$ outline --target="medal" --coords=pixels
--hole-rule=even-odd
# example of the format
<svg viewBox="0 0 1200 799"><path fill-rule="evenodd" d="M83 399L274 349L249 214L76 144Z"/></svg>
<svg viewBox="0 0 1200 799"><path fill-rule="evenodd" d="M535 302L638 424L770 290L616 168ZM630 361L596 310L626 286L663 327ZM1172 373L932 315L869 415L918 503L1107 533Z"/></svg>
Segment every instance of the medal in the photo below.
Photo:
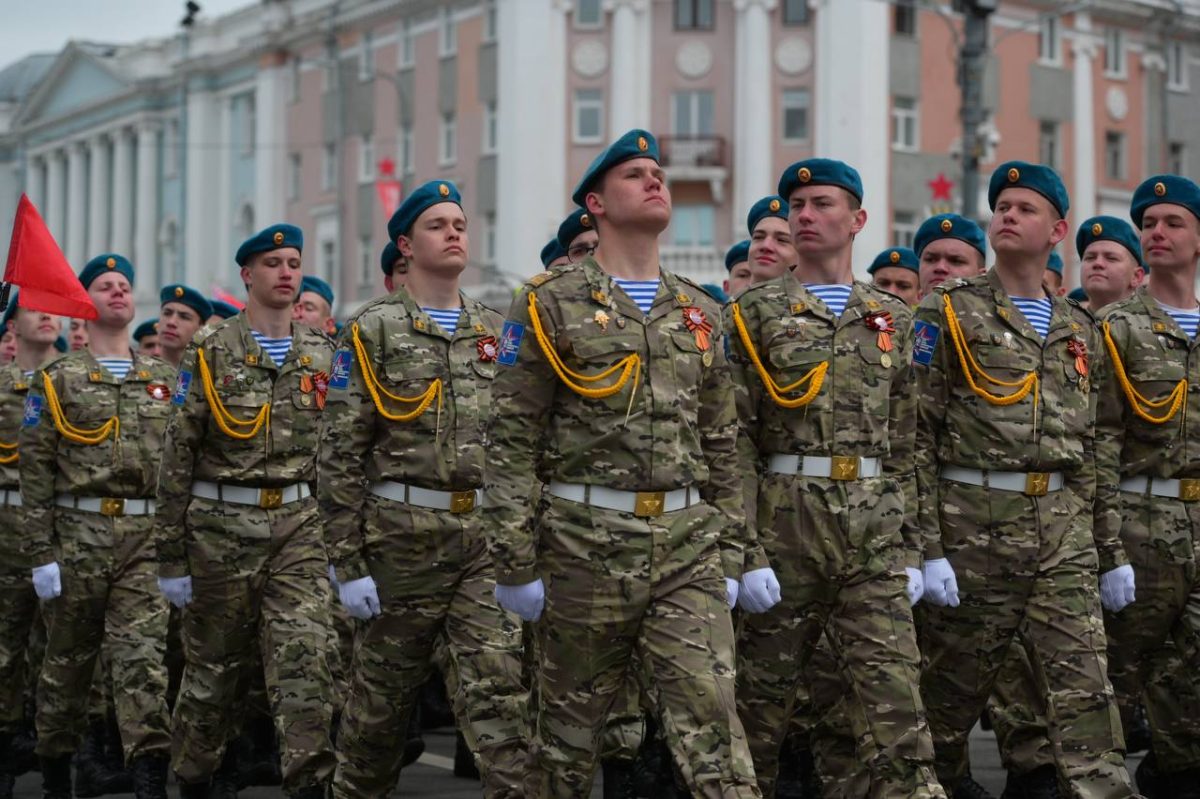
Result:
<svg viewBox="0 0 1200 799"><path fill-rule="evenodd" d="M146 386L146 390L149 395L156 400L164 401L170 397L170 389L165 384L151 383Z"/></svg>
<svg viewBox="0 0 1200 799"><path fill-rule="evenodd" d="M877 346L883 352L890 352L893 348L891 334L896 332L893 323L893 319L890 313L886 311L876 311L868 314L863 318L868 328L877 333Z"/></svg>
<svg viewBox="0 0 1200 799"><path fill-rule="evenodd" d="M322 410L325 406L329 383L328 375L323 371L319 371L314 375L312 380L315 392L317 408Z"/></svg>
<svg viewBox="0 0 1200 799"><path fill-rule="evenodd" d="M1082 378L1088 376L1088 357L1086 343L1079 339L1070 339L1067 346L1068 354L1074 357L1075 367L1078 375Z"/></svg>
<svg viewBox="0 0 1200 799"><path fill-rule="evenodd" d="M708 351L712 345L708 334L712 331L712 324L707 319L702 309L695 306L683 308L683 314L686 327L694 334L696 342L701 351Z"/></svg>
<svg viewBox="0 0 1200 799"><path fill-rule="evenodd" d="M602 332L606 332L610 319L607 313L603 310L597 310L593 316L593 320L600 328Z"/></svg>
<svg viewBox="0 0 1200 799"><path fill-rule="evenodd" d="M476 345L480 360L486 362L493 362L497 360L499 345L497 339L493 336L487 336L478 340Z"/></svg>

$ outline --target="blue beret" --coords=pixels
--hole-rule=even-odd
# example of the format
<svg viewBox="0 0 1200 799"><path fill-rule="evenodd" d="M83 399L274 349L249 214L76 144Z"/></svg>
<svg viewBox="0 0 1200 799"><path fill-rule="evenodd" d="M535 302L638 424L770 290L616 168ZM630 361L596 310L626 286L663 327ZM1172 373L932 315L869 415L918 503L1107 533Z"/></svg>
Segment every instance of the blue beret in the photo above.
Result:
<svg viewBox="0 0 1200 799"><path fill-rule="evenodd" d="M1142 220L1145 210L1153 205L1168 203L1185 207L1200 219L1200 186L1188 178L1176 175L1157 175L1147 179L1135 190L1131 204L1131 218L1138 229L1142 228Z"/></svg>
<svg viewBox="0 0 1200 799"><path fill-rule="evenodd" d="M1088 246L1097 241L1106 240L1115 242L1123 246L1131 253L1138 264L1143 266L1138 233L1124 220L1110 216L1097 216L1085 220L1078 229L1075 240L1077 253L1081 258Z"/></svg>
<svg viewBox="0 0 1200 799"><path fill-rule="evenodd" d="M311 292L319 295L332 307L334 300L334 293L331 286L325 281L315 276L307 275L302 277L300 293Z"/></svg>
<svg viewBox="0 0 1200 799"><path fill-rule="evenodd" d="M874 274L879 268L892 267L906 268L914 272L919 272L919 260L917 254L911 249L904 247L894 247L883 251L876 257L868 269L868 274Z"/></svg>
<svg viewBox="0 0 1200 799"><path fill-rule="evenodd" d="M134 282L134 267L128 259L121 255L113 253L105 253L92 258L79 274L80 282L86 290L96 278L111 271L115 271L125 276L132 286Z"/></svg>
<svg viewBox="0 0 1200 799"><path fill-rule="evenodd" d="M701 288L719 303L724 304L730 299L721 287L714 284L701 284Z"/></svg>
<svg viewBox="0 0 1200 799"><path fill-rule="evenodd" d="M8 324L15 316L18 306L18 291L14 289L11 295L10 301L4 312L0 325L0 335L7 331Z"/></svg>
<svg viewBox="0 0 1200 799"><path fill-rule="evenodd" d="M395 243L399 236L408 234L416 220L425 210L439 203L452 202L462 207L460 192L453 182L443 180L433 180L425 183L408 195L389 220L387 227L390 240Z"/></svg>
<svg viewBox="0 0 1200 799"><path fill-rule="evenodd" d="M1062 257L1055 251L1051 251L1046 265L1046 269L1057 274L1061 277L1063 274L1063 269L1064 267Z"/></svg>
<svg viewBox="0 0 1200 799"><path fill-rule="evenodd" d="M66 353L68 350L68 342L64 336L61 335L56 338L54 345L55 349L60 353Z"/></svg>
<svg viewBox="0 0 1200 799"><path fill-rule="evenodd" d="M559 258L567 256L567 251L556 238L550 240L542 249L540 255L541 262L544 267L548 268L553 262Z"/></svg>
<svg viewBox="0 0 1200 799"><path fill-rule="evenodd" d="M652 133L642 129L633 129L624 134L598 155L588 167L573 193L572 198L576 205L582 207L586 206L585 197L596 182L612 167L629 160L643 157L653 159L657 164L660 160L658 143Z"/></svg>
<svg viewBox="0 0 1200 799"><path fill-rule="evenodd" d="M206 320L213 314L212 304L196 290L180 284L173 284L164 287L160 293L160 304L164 305L169 302L175 302L186 306L196 311L202 322Z"/></svg>
<svg viewBox="0 0 1200 799"><path fill-rule="evenodd" d="M914 238L914 249L918 257L930 243L942 239L958 239L972 246L986 256L986 242L985 233L975 221L953 213L946 213L933 216L925 220L918 229Z"/></svg>
<svg viewBox="0 0 1200 799"><path fill-rule="evenodd" d="M1078 287L1073 289L1068 293L1067 298L1078 303L1082 303L1088 301L1088 297L1085 290L1082 287Z"/></svg>
<svg viewBox="0 0 1200 799"><path fill-rule="evenodd" d="M269 227L255 234L245 241L238 249L235 256L235 262L240 266L246 266L251 257L257 254L287 247L303 251L303 232L299 227L284 223L280 223Z"/></svg>
<svg viewBox="0 0 1200 799"><path fill-rule="evenodd" d="M140 343L146 336L157 335L158 319L151 319L143 322L136 327L133 333L133 339Z"/></svg>
<svg viewBox="0 0 1200 799"><path fill-rule="evenodd" d="M226 302L220 300L212 299L210 303L212 310L212 315L216 315L224 319L231 318L238 315L239 311L236 307Z"/></svg>
<svg viewBox="0 0 1200 799"><path fill-rule="evenodd" d="M771 195L761 199L754 204L748 213L747 222L748 234L752 236L758 223L768 216L773 216L784 220L788 218L788 201L780 196Z"/></svg>
<svg viewBox="0 0 1200 799"><path fill-rule="evenodd" d="M395 267L396 262L402 258L401 254L393 241L389 241L384 247L381 253L380 260L381 269L385 275L392 275Z"/></svg>
<svg viewBox="0 0 1200 799"><path fill-rule="evenodd" d="M780 197L790 199L790 195L797 187L811 185L828 185L840 187L854 195L858 201L862 202L863 190L861 178L857 170L841 161L821 158L813 158L794 163L786 169L779 180L778 193Z"/></svg>
<svg viewBox="0 0 1200 799"><path fill-rule="evenodd" d="M1069 200L1066 188L1058 174L1052 169L1044 165L1018 161L1009 161L999 166L993 173L990 180L988 194L989 208L994 211L998 197L1005 188L1027 188L1044 196L1052 205L1061 217L1066 217L1069 207Z"/></svg>
<svg viewBox="0 0 1200 799"><path fill-rule="evenodd" d="M745 262L749 260L749 251L751 243L749 240L742 240L731 246L727 252L725 258L725 264L727 271L732 271L732 268L739 263Z"/></svg>
<svg viewBox="0 0 1200 799"><path fill-rule="evenodd" d="M558 229L556 239L559 245L565 250L569 249L571 242L579 235L593 229L590 215L582 208L578 208L567 217L560 225Z"/></svg>

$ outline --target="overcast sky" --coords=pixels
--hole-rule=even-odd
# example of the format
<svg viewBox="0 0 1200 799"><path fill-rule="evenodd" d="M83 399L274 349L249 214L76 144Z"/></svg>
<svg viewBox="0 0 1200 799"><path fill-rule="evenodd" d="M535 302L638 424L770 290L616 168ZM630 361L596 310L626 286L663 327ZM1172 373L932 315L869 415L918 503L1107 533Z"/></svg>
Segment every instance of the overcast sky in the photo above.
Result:
<svg viewBox="0 0 1200 799"><path fill-rule="evenodd" d="M58 51L71 39L116 43L132 42L149 37L162 37L178 32L180 20L184 17L185 0L0 0L0 69L30 53ZM258 0L198 0L201 7L201 16L216 16L252 4Z"/></svg>

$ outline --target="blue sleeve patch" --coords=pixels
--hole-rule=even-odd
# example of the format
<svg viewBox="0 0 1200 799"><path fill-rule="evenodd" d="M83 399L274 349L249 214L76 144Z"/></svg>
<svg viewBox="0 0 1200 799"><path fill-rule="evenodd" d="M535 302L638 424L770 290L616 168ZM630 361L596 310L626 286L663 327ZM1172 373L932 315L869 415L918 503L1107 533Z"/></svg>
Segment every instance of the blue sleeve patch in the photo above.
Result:
<svg viewBox="0 0 1200 799"><path fill-rule="evenodd" d="M26 398L24 408L22 424L26 427L36 427L39 423L43 405L43 398L29 393Z"/></svg>
<svg viewBox="0 0 1200 799"><path fill-rule="evenodd" d="M173 403L180 406L184 404L190 389L190 385L192 381L192 373L185 371L181 371L178 376L176 385L172 400Z"/></svg>
<svg viewBox="0 0 1200 799"><path fill-rule="evenodd" d="M332 362L329 389L344 390L348 387L353 363L353 355L349 349L340 349L335 352Z"/></svg>
<svg viewBox="0 0 1200 799"><path fill-rule="evenodd" d="M929 365L932 361L940 335L939 326L917 319L914 323L914 340L912 360L914 364Z"/></svg>
<svg viewBox="0 0 1200 799"><path fill-rule="evenodd" d="M506 321L501 332L499 354L497 358L498 363L508 366L515 365L525 330L522 324L511 321Z"/></svg>

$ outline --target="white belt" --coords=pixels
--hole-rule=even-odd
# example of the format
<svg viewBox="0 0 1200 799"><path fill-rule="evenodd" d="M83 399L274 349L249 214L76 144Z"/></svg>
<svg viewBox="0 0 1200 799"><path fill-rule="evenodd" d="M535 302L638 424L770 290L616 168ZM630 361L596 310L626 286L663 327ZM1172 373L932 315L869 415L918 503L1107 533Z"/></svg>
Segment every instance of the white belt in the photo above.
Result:
<svg viewBox="0 0 1200 799"><path fill-rule="evenodd" d="M368 489L372 494L392 501L431 509L447 511L456 514L467 513L482 505L483 496L482 489L472 489L461 491L451 491L433 490L392 481L383 481L372 484Z"/></svg>
<svg viewBox="0 0 1200 799"><path fill-rule="evenodd" d="M1179 499L1186 502L1200 501L1200 479L1190 478L1183 479L1140 477L1133 477L1120 480L1120 490L1140 494L1149 494L1153 496Z"/></svg>
<svg viewBox="0 0 1200 799"><path fill-rule="evenodd" d="M944 466L941 471L941 477L946 480L995 489L1022 493L1032 496L1040 496L1061 490L1064 484L1064 476L1062 472L1021 472L974 469L956 466Z"/></svg>
<svg viewBox="0 0 1200 799"><path fill-rule="evenodd" d="M155 501L150 499L105 498L95 497L81 497L68 494L60 494L55 497L55 504L60 507L71 508L88 512L98 513L108 516L134 516L153 515L155 511Z"/></svg>
<svg viewBox="0 0 1200 799"><path fill-rule="evenodd" d="M881 459L874 457L840 456L803 456L788 454L772 454L768 460L768 469L773 472L788 475L802 474L803 476L828 478L836 480L849 480L878 477L881 473Z"/></svg>
<svg viewBox="0 0 1200 799"><path fill-rule="evenodd" d="M645 518L649 518L685 509L700 502L699 491L690 486L668 491L637 492L612 489L597 485L564 483L552 480L548 487L549 493L557 497L582 504L629 513Z"/></svg>
<svg viewBox="0 0 1200 799"><path fill-rule="evenodd" d="M257 488L219 484L207 481L194 481L191 487L191 495L210 500L235 504L252 505L267 509L273 509L305 499L312 495L308 483L298 483L280 488Z"/></svg>
<svg viewBox="0 0 1200 799"><path fill-rule="evenodd" d="M11 489L0 490L0 506L21 507L23 504L21 495L19 490Z"/></svg>

